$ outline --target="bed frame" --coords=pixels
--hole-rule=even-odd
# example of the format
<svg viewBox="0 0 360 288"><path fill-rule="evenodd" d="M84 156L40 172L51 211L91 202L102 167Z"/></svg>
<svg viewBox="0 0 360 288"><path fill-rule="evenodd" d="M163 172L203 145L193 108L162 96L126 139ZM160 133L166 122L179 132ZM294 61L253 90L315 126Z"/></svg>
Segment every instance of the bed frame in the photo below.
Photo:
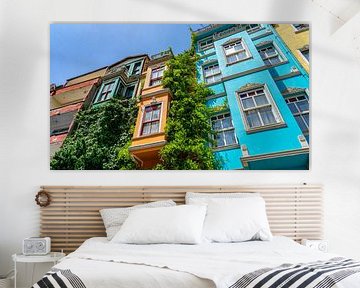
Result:
<svg viewBox="0 0 360 288"><path fill-rule="evenodd" d="M285 235L297 241L304 239L322 239L322 233L323 211L322 206L322 189L321 185L296 184L298 185L216 186L147 186L141 187L127 186L42 186L41 190L50 193L51 201L49 206L40 208L40 232L42 237L49 236L52 240L52 251L63 251L67 253L72 252L90 237L105 236L105 229L98 209L116 207L126 207L158 200L172 199L179 204L184 204L185 192L205 192L210 193L229 192L233 193L246 192L260 192L266 202L267 212L271 229L274 235Z"/></svg>

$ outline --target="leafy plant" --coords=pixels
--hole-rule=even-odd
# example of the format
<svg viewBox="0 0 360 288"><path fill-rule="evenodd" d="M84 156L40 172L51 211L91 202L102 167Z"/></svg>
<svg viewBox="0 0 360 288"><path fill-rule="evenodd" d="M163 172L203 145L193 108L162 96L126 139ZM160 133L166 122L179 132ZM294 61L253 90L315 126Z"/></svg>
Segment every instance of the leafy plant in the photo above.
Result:
<svg viewBox="0 0 360 288"><path fill-rule="evenodd" d="M60 150L56 152L50 164L52 170L87 170L134 169L136 166L130 155L125 153L123 149L128 148L132 136L134 124L136 120L137 110L136 100L117 96L100 106L80 112L76 117L73 131L65 140Z"/></svg>
<svg viewBox="0 0 360 288"><path fill-rule="evenodd" d="M200 169L204 170L215 169L219 168L219 163L215 157L209 144L213 143L211 125L209 120L212 111L206 106L206 97L212 94L211 90L203 84L197 82L196 73L196 65L197 57L193 45L190 50L183 52L167 62L168 69L164 72L163 84L172 92L172 99L166 126L166 134L168 143L160 150L160 162L154 169L196 170Z"/></svg>

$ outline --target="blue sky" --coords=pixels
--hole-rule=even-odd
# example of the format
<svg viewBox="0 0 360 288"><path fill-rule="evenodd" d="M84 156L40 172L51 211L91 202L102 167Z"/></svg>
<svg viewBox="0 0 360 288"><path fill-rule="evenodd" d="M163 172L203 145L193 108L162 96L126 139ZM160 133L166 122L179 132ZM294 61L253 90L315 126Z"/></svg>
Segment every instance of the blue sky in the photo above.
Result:
<svg viewBox="0 0 360 288"><path fill-rule="evenodd" d="M190 37L189 26L194 30L205 25L200 24L50 24L50 82L58 85L63 84L67 79L116 62L127 56L138 54L147 54L151 55L171 47L175 55L187 49L190 44Z"/></svg>

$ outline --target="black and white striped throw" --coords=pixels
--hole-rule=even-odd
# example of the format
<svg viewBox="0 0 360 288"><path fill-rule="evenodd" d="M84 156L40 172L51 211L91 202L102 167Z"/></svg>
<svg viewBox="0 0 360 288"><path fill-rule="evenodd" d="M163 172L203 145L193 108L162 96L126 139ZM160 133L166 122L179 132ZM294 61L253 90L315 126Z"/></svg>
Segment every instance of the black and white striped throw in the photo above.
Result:
<svg viewBox="0 0 360 288"><path fill-rule="evenodd" d="M82 281L78 276L74 274L68 269L64 270L58 269L53 269L47 273L46 274L42 279L32 286L32 288L86 288L86 287Z"/></svg>
<svg viewBox="0 0 360 288"><path fill-rule="evenodd" d="M351 259L339 258L334 258L327 261L319 261L310 263L298 264L284 264L275 268L264 268L245 275L228 288L311 288L331 288L346 277L360 272L360 262Z"/></svg>

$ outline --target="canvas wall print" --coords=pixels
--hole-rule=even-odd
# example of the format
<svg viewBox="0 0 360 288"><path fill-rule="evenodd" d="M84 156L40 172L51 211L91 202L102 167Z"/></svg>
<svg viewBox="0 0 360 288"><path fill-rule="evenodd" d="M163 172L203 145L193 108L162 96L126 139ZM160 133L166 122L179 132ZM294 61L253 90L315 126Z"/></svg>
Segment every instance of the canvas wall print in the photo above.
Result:
<svg viewBox="0 0 360 288"><path fill-rule="evenodd" d="M50 39L50 169L55 170L309 170L310 139L309 100L309 24L254 24L238 23L234 24L52 24Z"/></svg>

